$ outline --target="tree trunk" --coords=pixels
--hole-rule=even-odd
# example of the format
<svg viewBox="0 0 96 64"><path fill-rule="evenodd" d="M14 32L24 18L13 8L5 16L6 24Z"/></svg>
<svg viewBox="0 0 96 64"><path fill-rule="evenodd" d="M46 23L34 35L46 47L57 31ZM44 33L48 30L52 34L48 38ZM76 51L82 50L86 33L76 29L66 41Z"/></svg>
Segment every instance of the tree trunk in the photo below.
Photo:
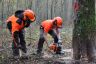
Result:
<svg viewBox="0 0 96 64"><path fill-rule="evenodd" d="M91 61L95 60L96 52L96 29L95 14L95 0L78 0L79 4L79 10L76 15L76 20L75 18L74 23L73 38L73 43L72 41L73 47L73 57L75 60L79 60L87 57L89 61Z"/></svg>

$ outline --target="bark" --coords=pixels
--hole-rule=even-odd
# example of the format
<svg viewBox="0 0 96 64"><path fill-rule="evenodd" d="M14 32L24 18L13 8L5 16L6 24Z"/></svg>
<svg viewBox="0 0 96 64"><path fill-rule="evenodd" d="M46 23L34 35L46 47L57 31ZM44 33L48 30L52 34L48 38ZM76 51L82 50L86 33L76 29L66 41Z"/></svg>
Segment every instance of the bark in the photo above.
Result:
<svg viewBox="0 0 96 64"><path fill-rule="evenodd" d="M83 59L87 57L89 61L94 61L95 60L96 52L96 29L95 14L95 0L78 0L80 8L79 7L79 11L78 11L76 16L77 16L75 20L74 21L73 39L73 43L72 41L73 47L73 57L76 61L77 60Z"/></svg>

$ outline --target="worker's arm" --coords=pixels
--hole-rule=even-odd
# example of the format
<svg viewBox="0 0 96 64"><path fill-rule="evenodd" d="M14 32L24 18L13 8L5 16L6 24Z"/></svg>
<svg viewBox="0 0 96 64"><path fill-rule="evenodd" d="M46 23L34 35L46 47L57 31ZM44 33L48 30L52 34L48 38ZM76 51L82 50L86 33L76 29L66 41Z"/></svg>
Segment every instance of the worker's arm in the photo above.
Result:
<svg viewBox="0 0 96 64"><path fill-rule="evenodd" d="M12 24L10 20L8 23L7 21L7 27L10 32L11 32L12 28Z"/></svg>
<svg viewBox="0 0 96 64"><path fill-rule="evenodd" d="M60 35L61 31L61 28L57 28L56 31L58 38L58 42L62 42L61 37L61 33Z"/></svg>

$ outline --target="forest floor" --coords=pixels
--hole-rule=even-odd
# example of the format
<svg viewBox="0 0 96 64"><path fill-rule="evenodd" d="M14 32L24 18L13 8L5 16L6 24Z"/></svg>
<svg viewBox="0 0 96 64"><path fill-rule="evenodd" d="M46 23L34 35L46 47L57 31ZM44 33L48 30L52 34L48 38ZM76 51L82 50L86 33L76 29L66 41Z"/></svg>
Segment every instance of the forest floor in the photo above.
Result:
<svg viewBox="0 0 96 64"><path fill-rule="evenodd" d="M63 35L61 35L63 43L61 44L64 46L62 46L64 53L65 54L57 55L54 53L49 51L47 46L45 42L44 44L42 53L44 53L40 56L35 55L34 53L36 53L37 44L39 37L38 38L39 34L39 27L34 27L36 28L29 27L31 28L25 30L27 31L25 34L26 40L28 52L28 59L24 59L20 58L18 59L14 59L10 58L12 57L12 51L10 47L11 47L11 43L9 42L12 42L12 38L10 37L9 33L6 33L6 29L4 30L2 30L4 31L0 33L1 34L0 39L1 37L1 41L0 42L2 42L2 48L0 48L0 64L70 64L74 63L74 60L72 58L73 53L72 52L72 28L68 27L66 29L66 27L62 29L61 34ZM49 34L48 36L48 42L49 44L53 42L51 41L53 41L51 36ZM81 63L84 64L88 64L87 62L83 62L85 63Z"/></svg>

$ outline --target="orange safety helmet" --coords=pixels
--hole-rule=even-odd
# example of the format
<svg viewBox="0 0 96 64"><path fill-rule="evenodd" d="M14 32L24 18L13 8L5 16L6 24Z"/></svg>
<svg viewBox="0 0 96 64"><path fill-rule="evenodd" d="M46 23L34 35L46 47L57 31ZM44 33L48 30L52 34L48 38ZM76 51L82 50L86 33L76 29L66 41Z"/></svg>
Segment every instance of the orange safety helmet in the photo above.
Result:
<svg viewBox="0 0 96 64"><path fill-rule="evenodd" d="M36 17L34 12L32 10L28 9L24 11L24 20L28 19L25 17L28 17L32 22L35 21Z"/></svg>
<svg viewBox="0 0 96 64"><path fill-rule="evenodd" d="M49 49L54 51L55 53L57 51L57 47L55 43L53 43L49 45Z"/></svg>
<svg viewBox="0 0 96 64"><path fill-rule="evenodd" d="M56 23L57 27L62 27L62 24L63 22L61 17L56 17L52 20L55 21L56 19Z"/></svg>

